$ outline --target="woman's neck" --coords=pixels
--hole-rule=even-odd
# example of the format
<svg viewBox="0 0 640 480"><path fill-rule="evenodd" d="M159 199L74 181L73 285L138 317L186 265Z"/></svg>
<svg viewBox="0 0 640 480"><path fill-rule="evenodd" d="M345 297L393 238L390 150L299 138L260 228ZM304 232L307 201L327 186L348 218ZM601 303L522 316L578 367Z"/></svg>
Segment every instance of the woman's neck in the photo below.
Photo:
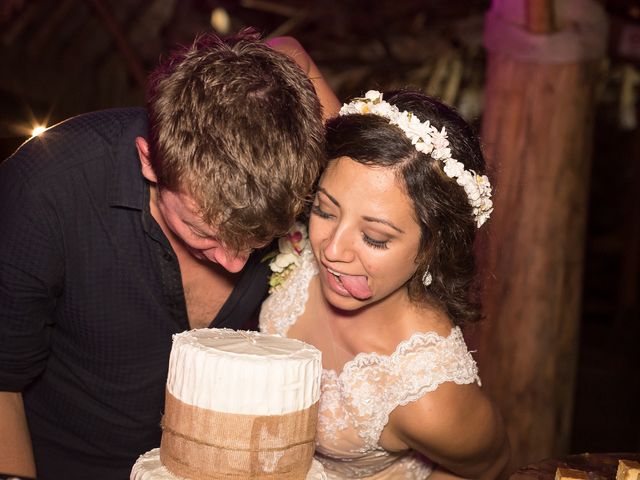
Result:
<svg viewBox="0 0 640 480"><path fill-rule="evenodd" d="M340 310L329 304L316 283L312 293L318 301L316 303L322 313L317 319L326 324L335 342L354 354L374 351L384 354L389 354L394 351L398 343L408 338L415 332L432 330L447 333L450 329L450 322L445 318L444 326L442 316L434 309L416 305L410 300L406 289L386 298L382 301L368 305L356 310Z"/></svg>

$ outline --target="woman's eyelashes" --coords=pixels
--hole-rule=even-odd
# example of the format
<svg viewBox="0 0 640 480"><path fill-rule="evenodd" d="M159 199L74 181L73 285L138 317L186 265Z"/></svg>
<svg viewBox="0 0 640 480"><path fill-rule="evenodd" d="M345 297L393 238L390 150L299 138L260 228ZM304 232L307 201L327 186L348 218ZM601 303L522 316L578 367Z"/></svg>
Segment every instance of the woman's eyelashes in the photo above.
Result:
<svg viewBox="0 0 640 480"><path fill-rule="evenodd" d="M380 249L388 249L388 245L389 241L387 240L377 240L370 237L365 233L363 233L363 239L366 244L373 248Z"/></svg>
<svg viewBox="0 0 640 480"><path fill-rule="evenodd" d="M363 232L362 235L362 239L366 245L372 248L379 249L388 249L389 240L378 240L369 236ZM313 204L311 210L312 214L314 214L324 219L330 219L335 216L325 211L321 208L320 204Z"/></svg>
<svg viewBox="0 0 640 480"><path fill-rule="evenodd" d="M332 217L332 215L328 213L323 210L322 209L319 204L313 204L311 209L312 213L318 215L319 217L327 219Z"/></svg>

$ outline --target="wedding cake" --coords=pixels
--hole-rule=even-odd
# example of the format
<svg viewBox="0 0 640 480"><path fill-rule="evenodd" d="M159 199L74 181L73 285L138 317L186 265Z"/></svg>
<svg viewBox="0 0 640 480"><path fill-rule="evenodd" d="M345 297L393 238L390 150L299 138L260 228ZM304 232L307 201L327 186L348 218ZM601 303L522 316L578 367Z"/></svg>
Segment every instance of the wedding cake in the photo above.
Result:
<svg viewBox="0 0 640 480"><path fill-rule="evenodd" d="M160 447L141 456L131 470L131 480L173 480L177 479L208 480L239 478L281 480L297 479L320 480L326 478L321 465L313 459L315 433L322 367L321 354L316 348L298 340L254 332L235 331L227 329L198 329L174 335L167 380L165 414L162 421L163 433Z"/></svg>

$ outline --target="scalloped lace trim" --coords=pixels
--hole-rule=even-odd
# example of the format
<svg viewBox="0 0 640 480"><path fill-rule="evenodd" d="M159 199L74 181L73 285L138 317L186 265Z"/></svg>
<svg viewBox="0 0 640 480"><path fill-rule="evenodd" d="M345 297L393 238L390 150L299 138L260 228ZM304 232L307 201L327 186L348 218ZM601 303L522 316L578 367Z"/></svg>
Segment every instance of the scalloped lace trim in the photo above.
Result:
<svg viewBox="0 0 640 480"><path fill-rule="evenodd" d="M380 436L390 414L396 407L410 403L435 390L440 384L449 381L459 384L480 383L476 364L468 350L459 327L454 327L448 337L443 337L434 332L418 332L399 344L394 352L388 356L375 353L361 353L345 364L339 376L334 370L325 370L320 408L321 421L319 426L329 438L336 438L338 431L350 424L364 441L366 449L377 448Z"/></svg>
<svg viewBox="0 0 640 480"><path fill-rule="evenodd" d="M345 364L341 373L327 369L323 370L317 442L345 446L345 453L359 455L362 460L372 457L380 457L376 465L369 465L372 472L384 470L390 463L402 464L407 471L424 472L423 468L430 468L414 458L399 462L392 459L394 455L380 447L378 442L391 413L396 407L410 403L435 390L443 383L450 381L460 384L481 383L476 364L466 345L460 328L455 326L446 338L434 332L416 332L408 339L400 342L391 355L384 355L373 352L359 354ZM281 289L275 292L263 303L260 319L261 331L285 336L288 330L305 310L308 297L308 289L311 279L319 272L310 249L303 250L301 265L289 276ZM334 467L342 470L351 463L360 469L364 466L356 459L343 462L336 458ZM362 446L342 441L352 435L360 439Z"/></svg>
<svg viewBox="0 0 640 480"><path fill-rule="evenodd" d="M261 331L286 336L287 331L304 311L308 298L308 287L311 279L319 272L310 248L305 248L301 254L301 264L288 277L280 290L274 292L263 302L259 322Z"/></svg>

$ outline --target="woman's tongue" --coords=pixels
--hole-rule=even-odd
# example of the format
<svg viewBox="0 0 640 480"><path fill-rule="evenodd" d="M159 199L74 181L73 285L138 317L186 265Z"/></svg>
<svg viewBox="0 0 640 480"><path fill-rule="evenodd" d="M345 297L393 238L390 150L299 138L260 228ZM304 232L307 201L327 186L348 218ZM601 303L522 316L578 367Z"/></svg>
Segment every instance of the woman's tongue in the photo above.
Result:
<svg viewBox="0 0 640 480"><path fill-rule="evenodd" d="M339 278L344 288L348 291L350 295L357 299L361 300L365 300L372 296L372 292L368 286L366 276L355 276L342 274Z"/></svg>

